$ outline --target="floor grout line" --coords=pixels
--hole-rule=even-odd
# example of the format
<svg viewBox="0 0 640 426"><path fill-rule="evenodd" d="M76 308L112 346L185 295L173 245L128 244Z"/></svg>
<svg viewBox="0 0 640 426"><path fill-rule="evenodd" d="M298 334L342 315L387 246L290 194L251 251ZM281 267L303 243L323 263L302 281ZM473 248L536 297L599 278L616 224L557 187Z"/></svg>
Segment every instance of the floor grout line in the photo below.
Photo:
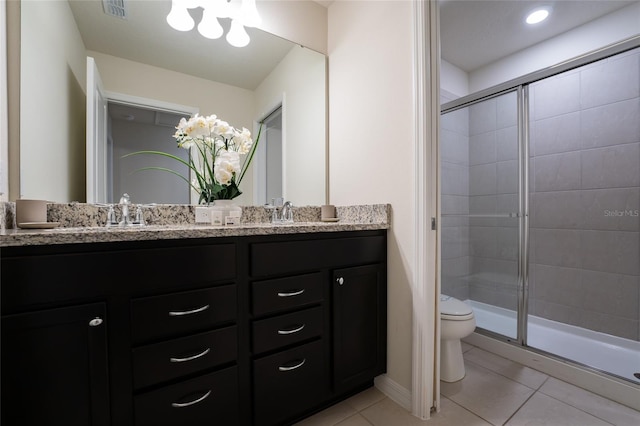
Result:
<svg viewBox="0 0 640 426"><path fill-rule="evenodd" d="M522 408L538 391L534 390L534 392L517 408L511 416L507 418L507 420L502 424L505 425L522 409Z"/></svg>
<svg viewBox="0 0 640 426"><path fill-rule="evenodd" d="M615 426L615 424L610 422L610 421L604 419L593 413L588 412L567 401L562 400L554 396L548 394L544 392L540 391L541 394L545 396L555 400L559 402L574 408L584 413L600 420L604 422L613 426ZM608 400L606 401L611 401L609 400L603 397L602 398ZM612 401L613 402L615 403L615 401ZM583 388L578 388L581 389Z"/></svg>
<svg viewBox="0 0 640 426"><path fill-rule="evenodd" d="M487 419L476 413L470 409L467 408L455 401L450 398L446 397L445 395L441 394L441 398L445 398L451 402L452 403L458 406L464 410L470 413L474 416L479 418L488 423L494 426L503 426L501 425L496 425Z"/></svg>
<svg viewBox="0 0 640 426"><path fill-rule="evenodd" d="M538 390L540 388L534 388L520 382L504 374L487 367L486 367L471 360L464 359L464 362L468 362L473 364L477 367L479 367L488 371L494 373L499 376L525 387L534 391L534 392ZM550 376L546 375L547 377L543 383L547 381Z"/></svg>

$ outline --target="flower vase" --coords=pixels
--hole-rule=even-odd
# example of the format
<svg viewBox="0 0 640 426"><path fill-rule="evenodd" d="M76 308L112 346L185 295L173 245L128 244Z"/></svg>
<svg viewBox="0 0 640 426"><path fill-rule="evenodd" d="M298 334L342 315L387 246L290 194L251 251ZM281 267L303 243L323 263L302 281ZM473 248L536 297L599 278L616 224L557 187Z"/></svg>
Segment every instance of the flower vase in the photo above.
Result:
<svg viewBox="0 0 640 426"><path fill-rule="evenodd" d="M211 223L214 225L239 225L241 221L242 208L235 204L234 200L224 199L219 199L214 201L213 205L208 206L211 212Z"/></svg>

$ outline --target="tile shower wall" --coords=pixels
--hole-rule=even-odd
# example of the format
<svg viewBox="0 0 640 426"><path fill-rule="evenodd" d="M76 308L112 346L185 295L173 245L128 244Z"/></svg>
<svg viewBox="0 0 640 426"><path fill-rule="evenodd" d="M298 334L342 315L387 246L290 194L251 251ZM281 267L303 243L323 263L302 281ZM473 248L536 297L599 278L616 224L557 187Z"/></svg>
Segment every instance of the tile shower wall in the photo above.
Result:
<svg viewBox="0 0 640 426"><path fill-rule="evenodd" d="M530 207L531 221L529 314L634 340L640 340L640 213L640 48L627 52L530 85L531 112L530 161Z"/></svg>

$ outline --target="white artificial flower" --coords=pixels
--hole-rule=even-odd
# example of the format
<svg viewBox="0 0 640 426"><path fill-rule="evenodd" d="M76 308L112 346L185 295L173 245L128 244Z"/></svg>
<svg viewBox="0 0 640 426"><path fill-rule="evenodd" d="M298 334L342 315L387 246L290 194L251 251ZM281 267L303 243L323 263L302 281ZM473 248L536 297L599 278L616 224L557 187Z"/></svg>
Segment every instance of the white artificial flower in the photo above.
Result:
<svg viewBox="0 0 640 426"><path fill-rule="evenodd" d="M178 143L178 147L180 148L187 149L187 150L192 148L195 144L195 143L194 139L190 138L184 138L179 142Z"/></svg>
<svg viewBox="0 0 640 426"><path fill-rule="evenodd" d="M214 129L216 120L217 120L217 116L214 114L207 116L206 119L208 126L210 130Z"/></svg>
<svg viewBox="0 0 640 426"><path fill-rule="evenodd" d="M242 131L236 131L234 138L235 143L237 148L236 148L239 154L244 155L248 153L251 147L252 143L251 134L249 130L243 127Z"/></svg>
<svg viewBox="0 0 640 426"><path fill-rule="evenodd" d="M214 175L216 180L222 185L228 185L233 177L233 175L240 172L240 162L238 153L233 151L221 150L216 157L214 164Z"/></svg>
<svg viewBox="0 0 640 426"><path fill-rule="evenodd" d="M223 137L226 139L233 137L235 129L231 126L225 121L221 120L216 120L215 125L213 128L214 133Z"/></svg>
<svg viewBox="0 0 640 426"><path fill-rule="evenodd" d="M190 120L191 122L189 136L194 137L200 137L209 136L210 132L209 122L207 121L206 117L200 116L197 114Z"/></svg>
<svg viewBox="0 0 640 426"><path fill-rule="evenodd" d="M230 172L226 169L219 167L218 166L215 170L214 174L216 181L220 184L225 186L230 184L233 177L233 173Z"/></svg>
<svg viewBox="0 0 640 426"><path fill-rule="evenodd" d="M184 133L184 130L187 126L187 121L183 116L179 122L178 126L176 126L177 132L176 130L176 135L178 135Z"/></svg>
<svg viewBox="0 0 640 426"><path fill-rule="evenodd" d="M224 139L220 138L216 138L214 141L214 146L216 151L220 149L226 149Z"/></svg>

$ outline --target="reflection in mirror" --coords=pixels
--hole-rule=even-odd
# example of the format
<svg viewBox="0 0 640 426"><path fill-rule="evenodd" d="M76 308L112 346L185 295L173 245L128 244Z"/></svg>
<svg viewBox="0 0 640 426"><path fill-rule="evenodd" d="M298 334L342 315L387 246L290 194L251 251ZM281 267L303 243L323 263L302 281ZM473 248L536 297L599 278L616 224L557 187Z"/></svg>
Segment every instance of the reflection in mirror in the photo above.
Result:
<svg viewBox="0 0 640 426"><path fill-rule="evenodd" d="M265 166L258 169L258 177L257 182L258 198L261 203L268 203L273 204L272 200L276 198L282 197L283 180L282 165L282 154L283 150L282 141L282 107L280 104L274 111L264 118L264 127L262 137L262 144L258 145L257 158L260 164Z"/></svg>
<svg viewBox="0 0 640 426"><path fill-rule="evenodd" d="M185 181L170 173L156 170L140 170L146 167L162 167L176 172L185 178L189 178L189 170L187 166L167 157L142 155L123 158L124 155L137 151L150 150L158 150L172 154L188 162L188 151L178 148L174 138L175 128L181 117L189 118L191 113L178 114L150 108L135 107L130 105L112 102L108 103L109 127L107 146L111 152L112 166L106 168L112 171L111 178L107 180L108 203L117 202L123 193L128 193L136 203L181 204L191 204L190 187Z"/></svg>
<svg viewBox="0 0 640 426"><path fill-rule="evenodd" d="M204 115L215 114L236 127L246 127L256 134L256 122L282 104L282 196L299 205L316 205L324 203L326 188L326 56L254 28L247 28L252 42L245 48L233 48L223 39L209 41L195 32L176 32L165 23L171 0L125 1L127 12L126 20L104 14L101 1L23 1L21 13L21 196L59 201L84 201L86 197L85 160L86 56L94 57L107 97L149 100L162 105L180 105ZM236 201L240 204L263 203L266 198L259 197L257 174L251 169L241 184L243 193ZM124 187L117 189L115 176L111 181L113 198L117 200ZM252 168L259 169L258 161L254 159ZM42 170L47 170L47 180L42 177ZM106 197L90 201L106 202ZM179 109L164 112L185 112Z"/></svg>

